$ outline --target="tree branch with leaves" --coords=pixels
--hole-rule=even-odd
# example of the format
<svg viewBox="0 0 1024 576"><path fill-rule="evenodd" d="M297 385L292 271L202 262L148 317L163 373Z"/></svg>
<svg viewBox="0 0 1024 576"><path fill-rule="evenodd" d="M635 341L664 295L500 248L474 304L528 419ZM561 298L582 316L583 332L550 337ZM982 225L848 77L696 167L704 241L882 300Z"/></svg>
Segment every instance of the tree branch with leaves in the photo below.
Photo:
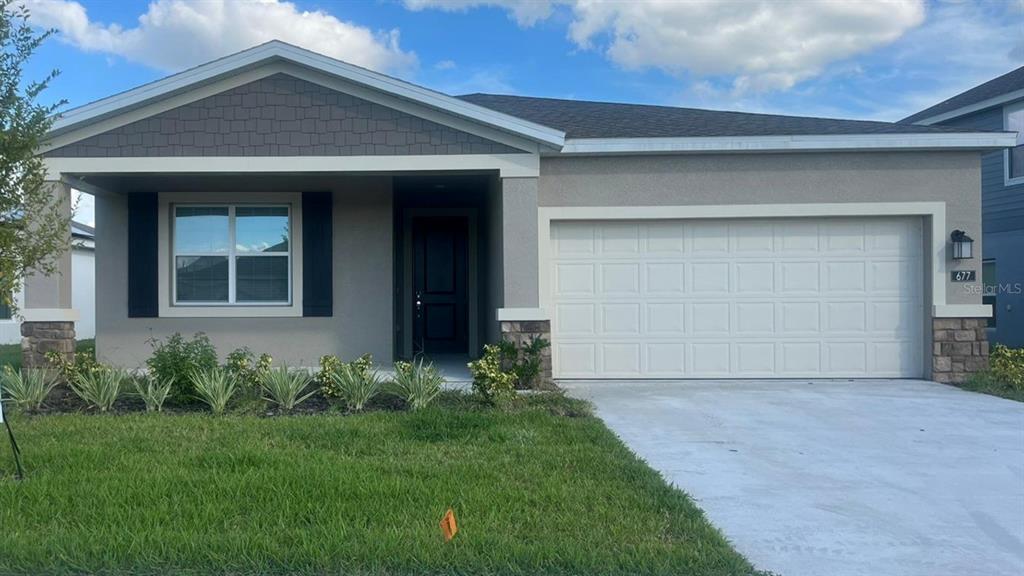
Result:
<svg viewBox="0 0 1024 576"><path fill-rule="evenodd" d="M54 70L40 81L23 81L23 70L26 63L54 30L38 31L29 23L30 12L25 6L12 0L0 0L0 299L13 308L13 297L30 272L51 275L57 271L57 258L70 248L70 217L65 202L71 201L47 185L43 159L39 154L40 146L53 123L56 113L67 101L61 100L51 104L39 104L40 96L60 71Z"/></svg>

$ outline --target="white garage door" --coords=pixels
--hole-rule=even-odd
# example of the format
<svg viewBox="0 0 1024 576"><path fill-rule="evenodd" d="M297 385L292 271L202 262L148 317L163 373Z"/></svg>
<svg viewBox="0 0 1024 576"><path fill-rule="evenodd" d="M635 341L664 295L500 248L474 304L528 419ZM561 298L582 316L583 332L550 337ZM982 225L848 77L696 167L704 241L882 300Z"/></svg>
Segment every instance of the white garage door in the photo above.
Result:
<svg viewBox="0 0 1024 576"><path fill-rule="evenodd" d="M848 377L919 377L922 372L922 240L920 218L826 218L822 219L611 221L560 221L552 223L551 276L554 367L556 378Z"/></svg>

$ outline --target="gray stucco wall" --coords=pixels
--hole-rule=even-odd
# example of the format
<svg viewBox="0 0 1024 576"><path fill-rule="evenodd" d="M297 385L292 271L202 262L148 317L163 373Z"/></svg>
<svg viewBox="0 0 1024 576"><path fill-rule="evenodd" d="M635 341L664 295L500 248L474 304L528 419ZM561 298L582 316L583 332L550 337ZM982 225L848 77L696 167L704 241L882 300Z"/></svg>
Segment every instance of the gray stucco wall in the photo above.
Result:
<svg viewBox="0 0 1024 576"><path fill-rule="evenodd" d="M511 308L534 308L538 306L538 178L502 178L501 183L501 202L503 261L503 306Z"/></svg>
<svg viewBox="0 0 1024 576"><path fill-rule="evenodd" d="M49 157L253 156L303 156L458 154L501 154L523 152L514 148L284 74L271 76L126 125L47 152Z"/></svg>
<svg viewBox="0 0 1024 576"><path fill-rule="evenodd" d="M877 153L756 154L543 158L540 166L539 205L543 207L562 206L630 206L930 201L941 201L947 204L947 234L957 228L973 233L977 255L981 253L980 154L975 152L919 152ZM953 304L980 304L981 259L976 258L964 263L951 263L952 269L977 269L978 284L947 283L947 302Z"/></svg>
<svg viewBox="0 0 1024 576"><path fill-rule="evenodd" d="M237 347L247 346L257 353L268 352L277 360L296 366L315 366L321 354L336 354L348 360L369 351L380 363L392 361L393 318L392 275L392 193L390 177L339 177L334 186L334 317L327 318L127 318L127 211L124 196L96 197L96 294L97 354L104 361L127 367L141 366L151 353L149 338L165 338L176 331L188 335L198 331L209 334L222 357Z"/></svg>

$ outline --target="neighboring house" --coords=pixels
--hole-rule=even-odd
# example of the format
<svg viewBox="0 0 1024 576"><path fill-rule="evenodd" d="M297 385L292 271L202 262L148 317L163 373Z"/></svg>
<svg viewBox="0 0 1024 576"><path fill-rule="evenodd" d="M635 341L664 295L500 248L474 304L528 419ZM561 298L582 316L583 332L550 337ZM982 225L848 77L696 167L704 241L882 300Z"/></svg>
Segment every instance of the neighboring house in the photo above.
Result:
<svg viewBox="0 0 1024 576"><path fill-rule="evenodd" d="M72 286L72 305L81 312L75 326L77 338L83 339L95 337L95 313L94 228L72 221L72 243L73 247L71 259L73 281ZM0 344L13 344L21 342L20 319L15 316L9 306L0 303ZM24 301L24 289L14 296L19 307Z"/></svg>
<svg viewBox="0 0 1024 576"><path fill-rule="evenodd" d="M1004 130L1016 132L1016 145L1006 150L993 151L983 156L981 189L984 238L983 267L985 302L993 306L994 314L989 323L989 340L1014 347L1024 347L1024 66L1005 74L904 119L902 123L955 127L983 130Z"/></svg>
<svg viewBox="0 0 1024 576"><path fill-rule="evenodd" d="M150 354L147 338L206 331L222 353L243 345L294 365L314 365L321 354L373 354L380 363L416 354L472 356L499 337L549 336L555 378L929 377L952 381L986 364L980 284L951 282L951 270L980 270L980 260L952 260L949 237L956 228L981 237L979 155L1014 143L1012 133L481 94L453 97L278 42L272 42L67 112L56 122L43 152L56 194L74 187L95 195L97 226L97 351L104 361L136 367ZM74 315L58 298L40 304L36 322L70 322Z"/></svg>

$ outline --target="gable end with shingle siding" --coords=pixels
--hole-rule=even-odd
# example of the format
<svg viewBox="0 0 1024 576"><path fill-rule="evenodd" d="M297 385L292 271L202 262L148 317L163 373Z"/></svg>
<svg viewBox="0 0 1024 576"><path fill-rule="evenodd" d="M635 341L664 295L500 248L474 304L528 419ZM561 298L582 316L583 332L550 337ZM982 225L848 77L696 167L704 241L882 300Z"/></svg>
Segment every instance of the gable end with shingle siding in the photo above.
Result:
<svg viewBox="0 0 1024 576"><path fill-rule="evenodd" d="M81 140L44 153L49 157L185 157L211 156L342 156L389 155L510 154L524 151L285 74L276 74L232 89Z"/></svg>

